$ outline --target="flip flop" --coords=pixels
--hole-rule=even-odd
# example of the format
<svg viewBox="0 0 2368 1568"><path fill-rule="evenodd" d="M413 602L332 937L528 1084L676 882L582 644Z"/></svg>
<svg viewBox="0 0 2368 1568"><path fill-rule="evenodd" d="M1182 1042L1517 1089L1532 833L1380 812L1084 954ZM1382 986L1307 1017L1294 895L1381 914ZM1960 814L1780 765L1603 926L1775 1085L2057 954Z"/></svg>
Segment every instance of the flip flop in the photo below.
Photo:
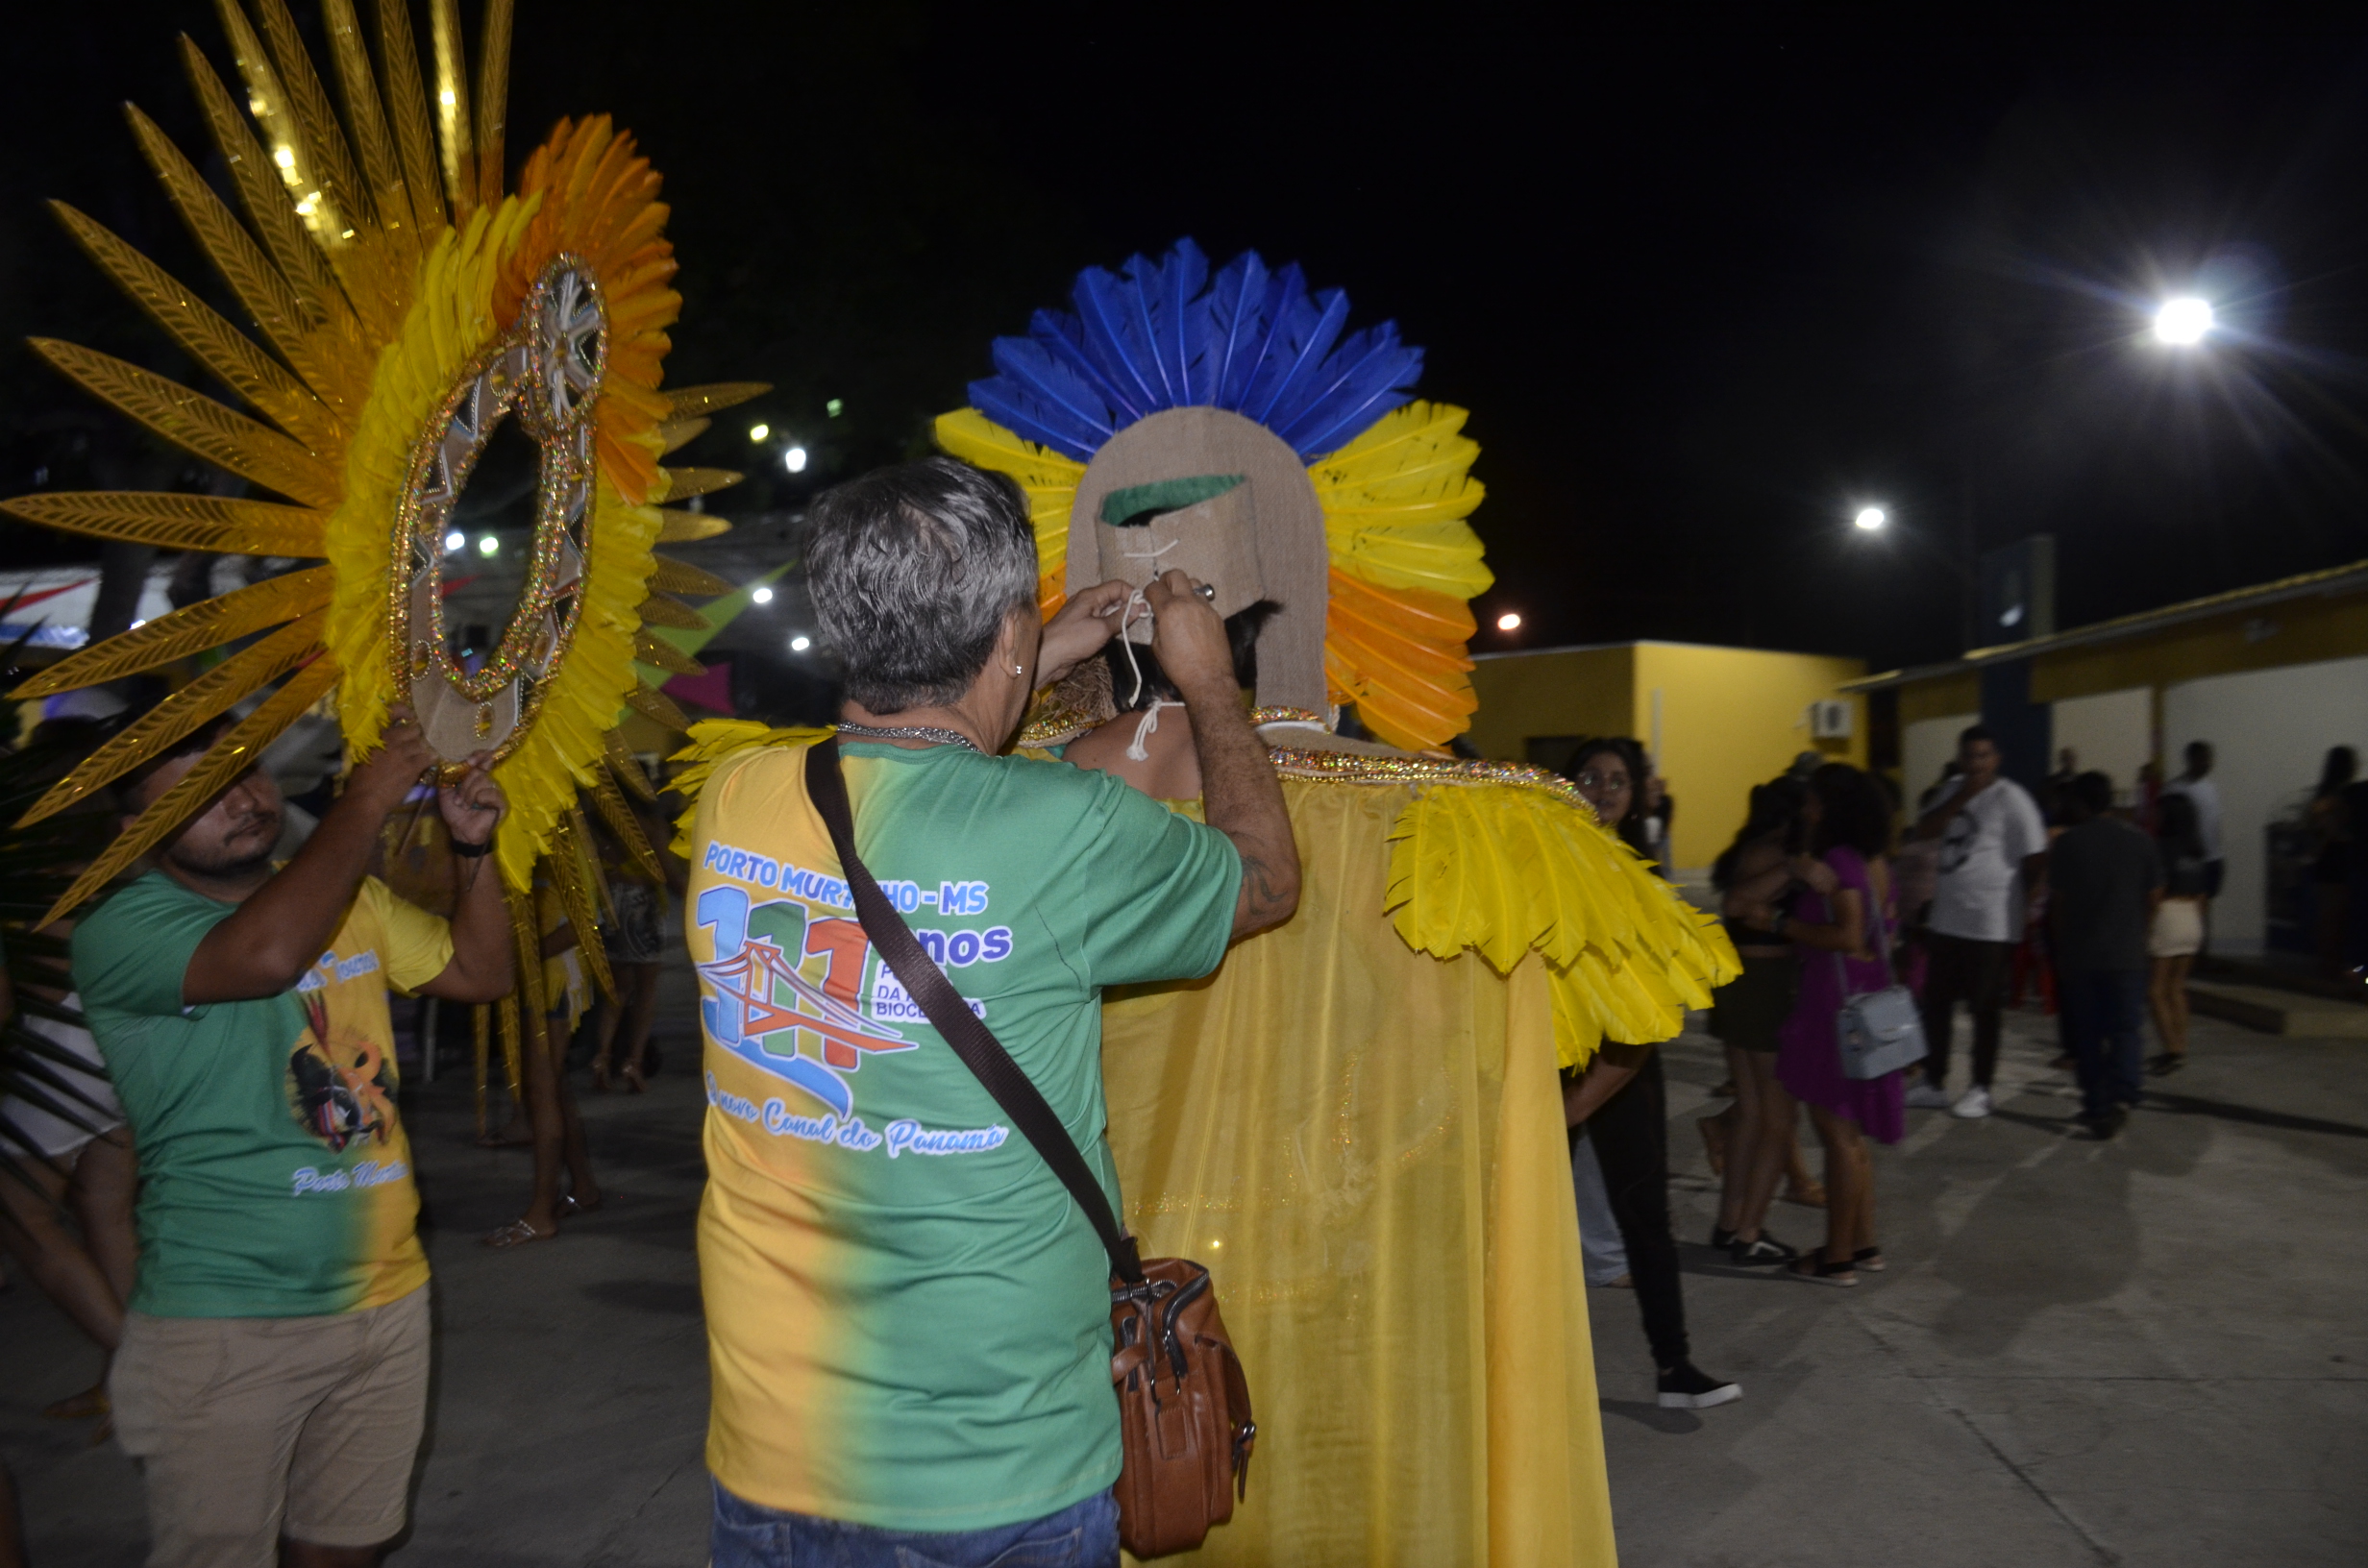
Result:
<svg viewBox="0 0 2368 1568"><path fill-rule="evenodd" d="M481 1238L481 1244L492 1248L503 1249L553 1238L558 1234L555 1226L550 1231L538 1231L523 1216Z"/></svg>

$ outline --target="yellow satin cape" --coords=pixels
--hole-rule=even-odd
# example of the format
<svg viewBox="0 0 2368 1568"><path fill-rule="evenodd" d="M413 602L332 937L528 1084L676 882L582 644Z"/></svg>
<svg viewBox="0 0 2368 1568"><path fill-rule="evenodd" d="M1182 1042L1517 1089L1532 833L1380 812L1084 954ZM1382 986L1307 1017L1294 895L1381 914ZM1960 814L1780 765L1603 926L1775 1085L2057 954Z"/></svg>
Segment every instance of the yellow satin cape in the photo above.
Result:
<svg viewBox="0 0 2368 1568"><path fill-rule="evenodd" d="M1110 992L1103 1013L1108 1131L1130 1225L1149 1255L1192 1257L1207 1265L1249 1377L1261 1435L1246 1500L1190 1561L1286 1568L1600 1568L1616 1562L1557 1066L1583 1065L1600 1041L1666 1039L1739 968L1725 936L1567 798L1560 780L1502 765L1274 750L1303 868L1300 906L1291 921L1240 943L1208 979ZM787 744L814 733L720 722L694 726L679 785L693 794L716 761L746 745Z"/></svg>

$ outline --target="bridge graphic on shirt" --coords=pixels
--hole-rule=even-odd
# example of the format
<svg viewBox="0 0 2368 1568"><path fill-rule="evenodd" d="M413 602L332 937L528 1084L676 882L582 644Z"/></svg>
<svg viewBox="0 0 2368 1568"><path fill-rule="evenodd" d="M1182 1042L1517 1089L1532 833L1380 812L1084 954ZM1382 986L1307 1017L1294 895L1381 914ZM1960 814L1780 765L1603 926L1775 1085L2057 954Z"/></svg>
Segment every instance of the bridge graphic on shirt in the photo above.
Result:
<svg viewBox="0 0 2368 1568"><path fill-rule="evenodd" d="M872 953L857 920L838 918L815 919L796 900L776 900L752 907L746 890L726 886L706 889L697 899L695 922L714 935L714 959L695 967L714 994L701 999L703 1024L716 1044L770 1074L803 1090L844 1118L852 1114L851 1088L845 1075L859 1070L866 1054L915 1049L918 1042L866 1017L854 1006Z"/></svg>

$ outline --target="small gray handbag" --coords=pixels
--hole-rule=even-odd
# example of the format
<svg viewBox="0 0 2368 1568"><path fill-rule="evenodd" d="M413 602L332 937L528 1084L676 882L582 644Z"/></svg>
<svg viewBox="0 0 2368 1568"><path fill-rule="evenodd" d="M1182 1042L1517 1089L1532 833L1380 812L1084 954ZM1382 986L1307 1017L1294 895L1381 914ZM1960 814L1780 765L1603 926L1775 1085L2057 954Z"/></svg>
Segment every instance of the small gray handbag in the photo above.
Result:
<svg viewBox="0 0 2368 1568"><path fill-rule="evenodd" d="M1870 944L1883 954L1888 984L1881 992L1850 992L1846 967L1839 952L1832 955L1843 999L1836 1020L1842 1074L1852 1080L1873 1080L1923 1061L1929 1049L1913 993L1892 974L1888 941L1879 913L1875 911L1869 889Z"/></svg>

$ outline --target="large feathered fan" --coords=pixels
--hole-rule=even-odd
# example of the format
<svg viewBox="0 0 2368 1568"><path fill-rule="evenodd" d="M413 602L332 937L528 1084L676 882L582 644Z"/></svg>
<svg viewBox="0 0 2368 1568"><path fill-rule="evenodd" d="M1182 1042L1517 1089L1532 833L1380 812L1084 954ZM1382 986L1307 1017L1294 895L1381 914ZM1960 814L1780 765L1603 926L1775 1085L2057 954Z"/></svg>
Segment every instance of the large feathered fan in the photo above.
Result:
<svg viewBox="0 0 2368 1568"><path fill-rule="evenodd" d="M716 531L710 520L660 506L734 481L722 471L662 468L659 458L704 427L700 416L762 389L744 385L658 391L677 297L656 174L604 117L561 123L527 161L515 193L503 190L511 0L489 0L474 95L464 68L456 0L432 0L434 95L424 85L404 0L380 0L374 62L351 0L323 0L323 19L344 109L342 123L282 0L220 1L241 92L234 94L192 42L182 40L186 69L245 214L243 223L148 118L128 110L141 151L255 331L243 331L98 223L61 203L58 214L80 244L194 360L248 405L245 413L116 358L44 339L35 349L92 395L275 500L162 494L43 494L0 503L16 516L54 527L170 548L319 561L166 615L59 662L12 694L41 697L222 651L230 653L43 796L31 818L60 810L259 692L269 694L68 888L49 914L69 909L169 834L300 714L331 696L354 750L373 749L390 701L408 701L446 759L489 749L513 806L498 846L506 882L526 889L536 857L565 833L580 789L595 785L609 732L628 704L678 728L681 716L633 672L644 620L678 625L695 612L653 590L654 580L714 593L692 568L661 570L651 546ZM449 515L481 453L507 420L541 449L534 538L524 587L497 647L479 662L449 649L442 622Z"/></svg>

